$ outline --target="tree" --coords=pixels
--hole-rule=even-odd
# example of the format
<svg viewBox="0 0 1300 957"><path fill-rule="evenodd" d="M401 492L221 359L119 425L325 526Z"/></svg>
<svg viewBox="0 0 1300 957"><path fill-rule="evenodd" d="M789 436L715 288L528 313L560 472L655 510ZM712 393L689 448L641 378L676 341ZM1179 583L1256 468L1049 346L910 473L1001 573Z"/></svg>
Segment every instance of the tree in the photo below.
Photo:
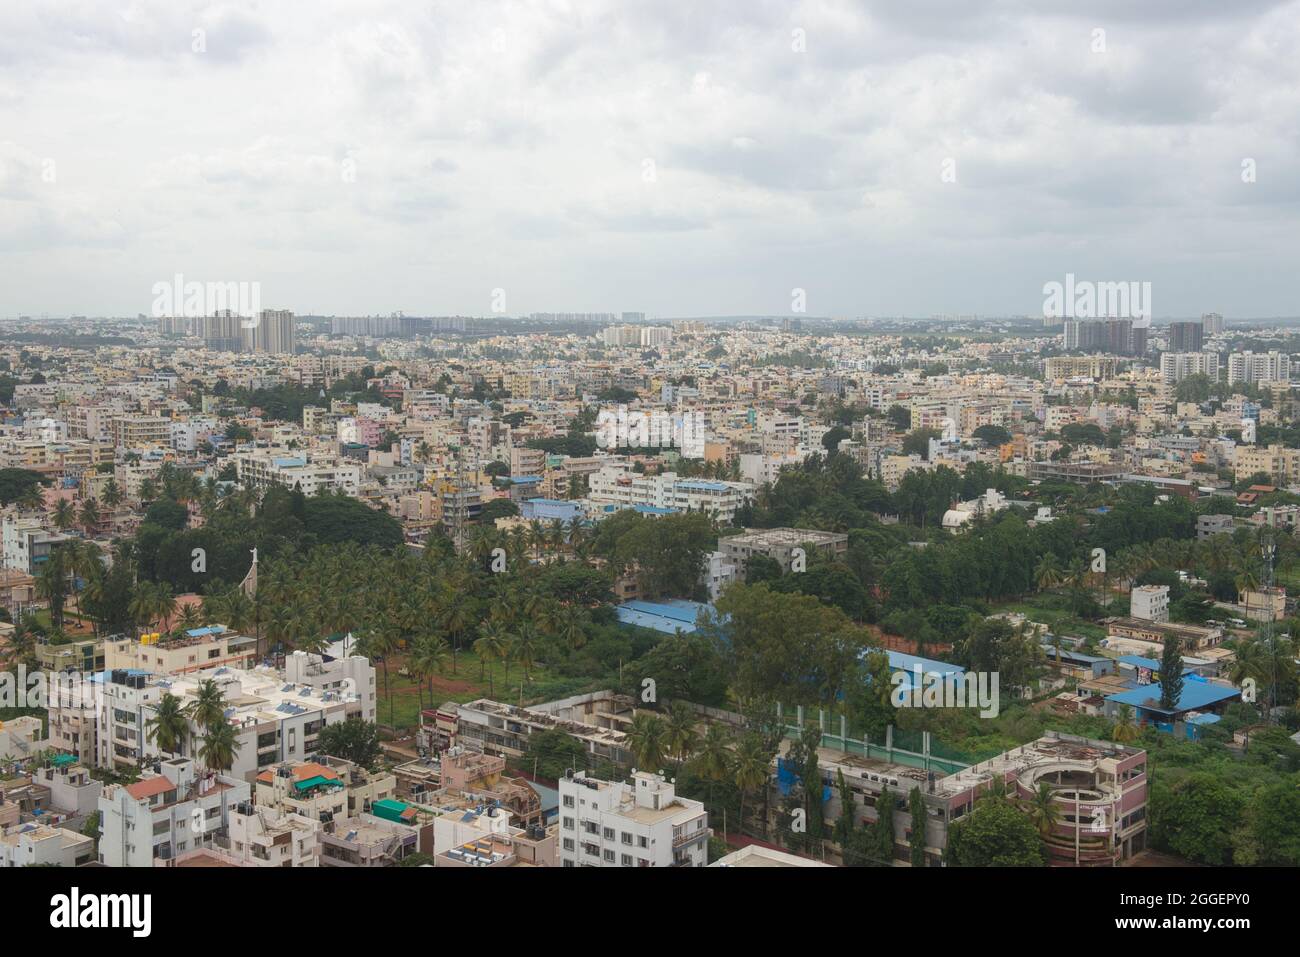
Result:
<svg viewBox="0 0 1300 957"><path fill-rule="evenodd" d="M877 818L871 832L874 855L878 864L885 866L892 866L895 842L894 837L894 822L895 800L893 793L887 785L882 785L876 804Z"/></svg>
<svg viewBox="0 0 1300 957"><path fill-rule="evenodd" d="M157 746L163 754L177 754L183 752L183 746L189 734L189 721L179 698L165 691L155 709L154 716L146 720L146 739Z"/></svg>
<svg viewBox="0 0 1300 957"><path fill-rule="evenodd" d="M1141 733L1134 721L1134 713L1132 707L1127 704L1120 704L1116 714L1116 721L1111 733L1112 740L1118 743L1127 744L1137 739Z"/></svg>
<svg viewBox="0 0 1300 957"><path fill-rule="evenodd" d="M189 704L187 710L188 717L204 728L210 730L215 726L226 724L225 717L226 702L220 686L212 679L206 679L199 682L193 699Z"/></svg>
<svg viewBox="0 0 1300 957"><path fill-rule="evenodd" d="M747 796L767 787L770 774L770 758L761 735L755 732L747 732L741 739L734 753L732 761L732 775L741 792L740 818L743 827L745 800ZM763 830L766 833L766 822Z"/></svg>
<svg viewBox="0 0 1300 957"><path fill-rule="evenodd" d="M208 727L198 754L205 767L219 771L229 770L233 765L235 757L242 746L232 725L223 720L213 726Z"/></svg>
<svg viewBox="0 0 1300 957"><path fill-rule="evenodd" d="M17 501L30 502L30 495L34 490L39 497L44 480L42 475L27 469L15 468L2 468L0 472L0 505L6 506Z"/></svg>
<svg viewBox="0 0 1300 957"><path fill-rule="evenodd" d="M1233 861L1233 834L1240 822L1245 802L1240 792L1211 772L1196 772L1170 786L1153 787L1149 809L1150 819L1150 840L1153 846L1173 852L1197 863L1213 866L1228 865Z"/></svg>
<svg viewBox="0 0 1300 957"><path fill-rule="evenodd" d="M910 827L911 833L909 839L909 858L912 867L923 867L927 865L926 852L926 830L927 816L921 789L917 787L911 790L909 795Z"/></svg>
<svg viewBox="0 0 1300 957"><path fill-rule="evenodd" d="M1053 791L1050 785L1046 780L1042 780L1030 799L1025 804L1030 819L1038 829L1039 833L1045 838L1050 835L1054 826L1059 822L1061 814L1060 806L1055 800Z"/></svg>
<svg viewBox="0 0 1300 957"><path fill-rule="evenodd" d="M587 769L587 753L584 745L562 729L553 728L538 731L529 736L525 762L528 767L535 767L537 774L543 777L557 780L565 775L567 769L583 770Z"/></svg>
<svg viewBox="0 0 1300 957"><path fill-rule="evenodd" d="M699 735L696 727L699 717L687 701L677 700L669 705L665 719L664 742L668 752L675 756L679 765L695 750L699 741Z"/></svg>
<svg viewBox="0 0 1300 957"><path fill-rule="evenodd" d="M1179 704L1184 686L1183 667L1181 651L1181 640L1176 636L1171 635L1164 640L1161 662L1160 681L1160 708L1166 711L1175 711Z"/></svg>
<svg viewBox="0 0 1300 957"><path fill-rule="evenodd" d="M977 802L974 808L965 818L954 823L950 829L946 858L950 865L969 867L1031 867L1045 866L1046 859L1039 833L1029 818L1009 802L1002 800L983 800Z"/></svg>
<svg viewBox="0 0 1300 957"><path fill-rule="evenodd" d="M320 732L317 748L321 754L342 758L369 770L374 768L381 753L378 726L354 715L341 722L326 725Z"/></svg>
<svg viewBox="0 0 1300 957"><path fill-rule="evenodd" d="M628 745L640 768L651 772L656 771L664 764L665 755L668 748L667 740L668 726L662 717L646 712L639 712L633 717L628 734Z"/></svg>

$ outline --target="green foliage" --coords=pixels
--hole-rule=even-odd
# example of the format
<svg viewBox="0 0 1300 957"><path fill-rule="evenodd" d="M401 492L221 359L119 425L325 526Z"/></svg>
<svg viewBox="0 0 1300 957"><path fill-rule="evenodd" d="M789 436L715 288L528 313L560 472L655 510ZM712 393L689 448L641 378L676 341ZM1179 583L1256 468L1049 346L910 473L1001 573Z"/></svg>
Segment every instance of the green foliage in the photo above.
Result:
<svg viewBox="0 0 1300 957"><path fill-rule="evenodd" d="M318 746L320 753L345 759L369 770L374 769L381 753L378 729L376 725L354 715L342 722L327 725L320 732Z"/></svg>
<svg viewBox="0 0 1300 957"><path fill-rule="evenodd" d="M973 810L950 827L945 859L952 867L1031 867L1046 866L1046 857L1039 834L1028 816L1005 800L990 798L977 802Z"/></svg>

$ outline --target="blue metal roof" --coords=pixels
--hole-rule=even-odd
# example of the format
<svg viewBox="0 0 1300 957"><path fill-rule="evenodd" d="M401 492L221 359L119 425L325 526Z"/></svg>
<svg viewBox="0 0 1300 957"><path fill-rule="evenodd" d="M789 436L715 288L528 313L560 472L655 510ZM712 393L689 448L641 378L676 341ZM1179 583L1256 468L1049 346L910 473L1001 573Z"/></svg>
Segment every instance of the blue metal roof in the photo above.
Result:
<svg viewBox="0 0 1300 957"><path fill-rule="evenodd" d="M646 627L669 634L679 631L690 633L695 632L697 618L702 610L712 611L711 605L680 599L671 599L660 602L633 600L618 605L615 610L618 619L621 623Z"/></svg>
<svg viewBox="0 0 1300 957"><path fill-rule="evenodd" d="M1239 697L1241 692L1233 687L1213 684L1203 681L1193 680L1195 676L1185 675L1186 679L1176 707L1170 711L1160 707L1160 687L1158 683L1146 685L1108 696L1107 701L1128 705L1147 711L1171 714L1200 709Z"/></svg>

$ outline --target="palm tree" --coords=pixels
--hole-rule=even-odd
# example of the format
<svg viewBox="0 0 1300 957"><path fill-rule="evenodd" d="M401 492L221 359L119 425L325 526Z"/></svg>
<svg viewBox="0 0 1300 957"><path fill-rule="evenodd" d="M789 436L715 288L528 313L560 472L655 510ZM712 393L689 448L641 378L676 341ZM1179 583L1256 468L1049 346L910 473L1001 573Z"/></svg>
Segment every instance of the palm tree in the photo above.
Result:
<svg viewBox="0 0 1300 957"><path fill-rule="evenodd" d="M100 520L100 515L97 504L94 498L87 498L83 504L79 517L83 529L88 537L92 535Z"/></svg>
<svg viewBox="0 0 1300 957"><path fill-rule="evenodd" d="M52 520L57 529L64 532L75 523L76 518L75 509L71 503L65 499L59 498L52 513Z"/></svg>
<svg viewBox="0 0 1300 957"><path fill-rule="evenodd" d="M155 716L146 720L146 740L156 744L163 754L177 754L183 752L183 745L189 733L189 722L179 698L165 691L155 710Z"/></svg>
<svg viewBox="0 0 1300 957"><path fill-rule="evenodd" d="M586 629L587 615L579 606L565 606L558 612L555 628L555 633L571 651L575 651L583 646L587 639Z"/></svg>
<svg viewBox="0 0 1300 957"><path fill-rule="evenodd" d="M697 748L700 739L696 726L698 722L698 716L694 710L687 702L679 700L671 703L667 709L665 735L665 743L669 751L676 756L679 766Z"/></svg>
<svg viewBox="0 0 1300 957"><path fill-rule="evenodd" d="M1039 590L1049 590L1062 583L1063 577L1061 567L1056 555L1051 552L1047 552L1040 559L1035 569L1035 579Z"/></svg>
<svg viewBox="0 0 1300 957"><path fill-rule="evenodd" d="M1061 808L1054 798L1054 793L1048 782L1044 780L1039 782L1038 787L1030 799L1023 803L1031 820L1035 823L1041 836L1045 838L1049 836L1054 826L1059 822L1061 815Z"/></svg>
<svg viewBox="0 0 1300 957"><path fill-rule="evenodd" d="M640 768L651 771L658 770L664 763L666 744L667 726L663 719L657 715L647 712L639 712L634 717L628 731L628 745Z"/></svg>
<svg viewBox="0 0 1300 957"><path fill-rule="evenodd" d="M214 680L208 679L199 682L194 697L187 707L188 716L203 728L210 730L215 726L226 724L225 717L226 704L223 692Z"/></svg>
<svg viewBox="0 0 1300 957"><path fill-rule="evenodd" d="M709 722L698 745L697 760L700 771L710 784L709 801L713 804L713 785L724 780L730 772L731 764L731 736L725 725L719 722Z"/></svg>
<svg viewBox="0 0 1300 957"><path fill-rule="evenodd" d="M63 624L63 612L69 588L67 577L67 558L64 546L55 546L37 574L36 583L36 595L48 603L52 625L57 629L61 629Z"/></svg>
<svg viewBox="0 0 1300 957"><path fill-rule="evenodd" d="M733 755L731 768L734 779L741 792L740 816L743 827L745 799L747 795L766 787L770 772L770 760L761 737L756 733L750 732L742 737Z"/></svg>
<svg viewBox="0 0 1300 957"><path fill-rule="evenodd" d="M111 509L115 509L120 505L123 500L123 494L115 479L110 478L104 487L103 494L103 500L105 505Z"/></svg>
<svg viewBox="0 0 1300 957"><path fill-rule="evenodd" d="M474 642L473 649L480 661L482 681L486 664L490 660L504 660L509 650L509 633L503 624L489 619L479 629L479 638ZM493 678L490 670L487 674L489 682L489 696L494 696Z"/></svg>
<svg viewBox="0 0 1300 957"><path fill-rule="evenodd" d="M232 725L225 721L209 727L197 754L207 768L219 771L229 770L233 765L235 756L240 749L241 745Z"/></svg>
<svg viewBox="0 0 1300 957"><path fill-rule="evenodd" d="M432 680L433 675L443 673L450 655L450 649L446 640L440 636L426 634L416 639L412 649L412 653L407 663L407 668L417 677L421 709L423 709L423 680L430 679L430 703L433 704L433 695Z"/></svg>
<svg viewBox="0 0 1300 957"><path fill-rule="evenodd" d="M1111 734L1112 740L1122 744L1130 743L1140 737L1140 730L1134 721L1133 710L1128 704L1120 704L1116 716L1116 721Z"/></svg>
<svg viewBox="0 0 1300 957"><path fill-rule="evenodd" d="M525 621L517 627L512 639L510 649L511 657L520 662L523 668L523 681L531 681L531 672L539 639L537 631L530 622Z"/></svg>
<svg viewBox="0 0 1300 957"><path fill-rule="evenodd" d="M176 620L177 625L182 631L187 631L198 628L202 625L202 613L199 607L193 603L188 603L180 610Z"/></svg>

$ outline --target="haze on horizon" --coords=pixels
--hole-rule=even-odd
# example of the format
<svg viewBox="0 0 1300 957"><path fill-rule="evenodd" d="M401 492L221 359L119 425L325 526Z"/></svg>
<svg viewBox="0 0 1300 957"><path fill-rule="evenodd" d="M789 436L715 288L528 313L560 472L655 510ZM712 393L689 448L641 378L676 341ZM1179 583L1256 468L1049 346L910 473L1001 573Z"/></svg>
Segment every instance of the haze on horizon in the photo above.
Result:
<svg viewBox="0 0 1300 957"><path fill-rule="evenodd" d="M30 5L9 0L0 37L0 318L26 314L132 315L149 312L155 282L259 281L264 305L304 313L490 314L502 289L505 313L642 311L652 316L788 315L793 288L806 290L808 315L1038 314L1044 283L1064 278L1151 281L1156 319L1218 311L1229 317L1295 315L1293 281L1300 243L1300 0L1113 0L1094 2L1083 16L1069 0L911 0L907 4L731 0L702 4L602 0L540 3L207 3L75 0Z"/></svg>

